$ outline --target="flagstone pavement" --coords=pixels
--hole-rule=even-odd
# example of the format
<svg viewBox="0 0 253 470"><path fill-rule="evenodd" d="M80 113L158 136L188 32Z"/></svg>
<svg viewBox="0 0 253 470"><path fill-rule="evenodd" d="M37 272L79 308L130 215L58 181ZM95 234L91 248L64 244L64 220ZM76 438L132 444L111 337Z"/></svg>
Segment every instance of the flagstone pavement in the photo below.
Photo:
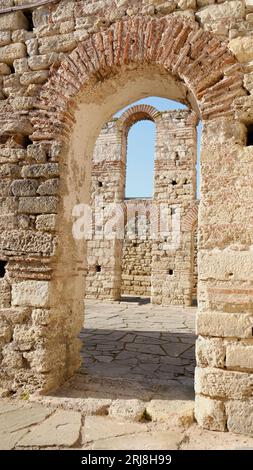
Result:
<svg viewBox="0 0 253 470"><path fill-rule="evenodd" d="M85 326L81 332L83 364L77 374L57 390L50 393L46 396L24 394L18 397L9 397L4 389L0 390L0 449L82 449L84 454L90 450L138 450L243 449L253 449L253 437L205 430L198 427L194 419L194 395L193 386L195 333L194 328L195 308L165 307L151 305L147 299L139 298L135 299L123 298L121 302L86 301Z"/></svg>

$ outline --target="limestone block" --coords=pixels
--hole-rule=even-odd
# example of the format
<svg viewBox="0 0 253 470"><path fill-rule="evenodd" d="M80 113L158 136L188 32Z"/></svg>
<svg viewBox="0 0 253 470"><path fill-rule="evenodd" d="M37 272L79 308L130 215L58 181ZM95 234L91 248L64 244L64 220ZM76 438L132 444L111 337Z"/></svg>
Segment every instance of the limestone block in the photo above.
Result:
<svg viewBox="0 0 253 470"><path fill-rule="evenodd" d="M38 52L38 42L37 38L31 38L33 39L28 39L25 43L27 47L27 52L29 56L35 56Z"/></svg>
<svg viewBox="0 0 253 470"><path fill-rule="evenodd" d="M35 84L39 84L43 83L47 80L49 73L47 70L43 70L41 71L27 72L23 73L21 77L20 78L20 83L25 86L27 86L34 83Z"/></svg>
<svg viewBox="0 0 253 470"><path fill-rule="evenodd" d="M19 29L12 32L12 42L14 43L21 42L25 43L28 40L33 38L34 36L34 35L33 31L27 31L23 29Z"/></svg>
<svg viewBox="0 0 253 470"><path fill-rule="evenodd" d="M253 435L253 399L247 399L248 400L242 401L243 400L237 401L238 400L229 401L225 403L226 412L228 417L227 420L227 424L228 430L235 433L239 433Z"/></svg>
<svg viewBox="0 0 253 470"><path fill-rule="evenodd" d="M213 399L199 395L196 395L195 400L195 416L198 424L204 428L215 431L226 431L226 419L225 408L224 403L220 400Z"/></svg>
<svg viewBox="0 0 253 470"><path fill-rule="evenodd" d="M72 33L68 33L68 34L59 35L43 38L40 39L40 42L39 51L41 54L45 54L53 52L66 52L71 51L76 47L77 43L77 42L75 38Z"/></svg>
<svg viewBox="0 0 253 470"><path fill-rule="evenodd" d="M19 202L18 211L21 213L37 214L48 213L55 213L57 212L58 200L56 197L52 196L38 196L36 197L21 197L19 198Z"/></svg>
<svg viewBox="0 0 253 470"><path fill-rule="evenodd" d="M57 345L57 355L55 348L51 348L43 349L38 348L33 351L25 352L23 355L28 362L30 366L34 371L38 372L47 373L59 366L66 360L66 349L65 344L61 346Z"/></svg>
<svg viewBox="0 0 253 470"><path fill-rule="evenodd" d="M196 9L196 0L177 0L177 4L179 9L185 10Z"/></svg>
<svg viewBox="0 0 253 470"><path fill-rule="evenodd" d="M1 124L1 130L2 134L17 134L26 135L26 136L32 133L33 132L33 128L28 118L22 118L20 115L17 119L17 116L13 115L13 118L9 118ZM4 114L3 117L4 119Z"/></svg>
<svg viewBox="0 0 253 470"><path fill-rule="evenodd" d="M32 159L39 163L43 163L47 161L47 156L45 148L43 145L39 144L32 144L27 147L27 155L29 159ZM31 169L31 168L26 167L26 170L24 170L25 174L28 175L29 171L32 172L34 178L34 174L38 174L37 173L39 169L41 172L41 168L38 169L37 167Z"/></svg>
<svg viewBox="0 0 253 470"><path fill-rule="evenodd" d="M15 213L16 211L16 206L17 202L15 197L0 197L0 212L2 215L5 214Z"/></svg>
<svg viewBox="0 0 253 470"><path fill-rule="evenodd" d="M11 69L10 68L7 64L3 63L0 63L0 75L9 75L11 73Z"/></svg>
<svg viewBox="0 0 253 470"><path fill-rule="evenodd" d="M55 214L47 214L45 215L40 215L36 217L36 229L40 230L44 230L49 231L54 230L56 225L56 218Z"/></svg>
<svg viewBox="0 0 253 470"><path fill-rule="evenodd" d="M201 9L196 12L196 16L202 23L206 23L214 21L219 21L222 19L234 18L233 19L239 18L243 18L245 14L245 5L243 1L237 0L233 0L231 1L227 1L221 4L209 5Z"/></svg>
<svg viewBox="0 0 253 470"><path fill-rule="evenodd" d="M7 45L11 43L11 35L10 31L0 31L0 47Z"/></svg>
<svg viewBox="0 0 253 470"><path fill-rule="evenodd" d="M13 344L7 344L2 350L2 357L3 355L2 363L1 365L7 369L13 369L11 370L19 369L23 367L23 361L22 354L21 354L13 349Z"/></svg>
<svg viewBox="0 0 253 470"><path fill-rule="evenodd" d="M47 326L50 322L52 316L52 312L50 310L46 309L34 309L32 313L32 321L35 326Z"/></svg>
<svg viewBox="0 0 253 470"><path fill-rule="evenodd" d="M0 48L0 62L4 62L9 65L13 64L14 60L24 57L27 55L26 46L22 43L14 43L16 44L12 44L4 46Z"/></svg>
<svg viewBox="0 0 253 470"><path fill-rule="evenodd" d="M247 11L251 12L252 10L253 12L253 0L245 0L246 10Z"/></svg>
<svg viewBox="0 0 253 470"><path fill-rule="evenodd" d="M9 180L3 180L1 181L0 182L0 193L2 197L11 195L11 181Z"/></svg>
<svg viewBox="0 0 253 470"><path fill-rule="evenodd" d="M199 279L204 280L212 279L219 280L224 280L231 279L236 281L241 280L239 281L253 280L253 252L249 251L240 251L225 250L217 252L218 251L201 252L201 256L199 256Z"/></svg>
<svg viewBox="0 0 253 470"><path fill-rule="evenodd" d="M34 100L32 97L26 96L25 97L21 96L16 96L12 98L10 98L10 101L11 105L14 110L20 110L24 111L25 110L32 109L34 104Z"/></svg>
<svg viewBox="0 0 253 470"><path fill-rule="evenodd" d="M13 330L11 326L5 321L2 319L0 319L0 344L2 345L7 344L11 341L12 337Z"/></svg>
<svg viewBox="0 0 253 470"><path fill-rule="evenodd" d="M252 73L246 74L244 76L244 86L247 90L251 92L252 95L253 89L253 73L251 72Z"/></svg>
<svg viewBox="0 0 253 470"><path fill-rule="evenodd" d="M13 65L16 73L18 74L22 74L26 72L28 72L29 68L28 66L28 62L27 58L20 58L22 59L18 59L14 60Z"/></svg>
<svg viewBox="0 0 253 470"><path fill-rule="evenodd" d="M253 315L235 313L223 312L199 312L197 316L197 334L205 336L231 337L244 338L252 338Z"/></svg>
<svg viewBox="0 0 253 470"><path fill-rule="evenodd" d="M11 288L9 283L6 279L2 278L1 280L0 278L0 308L5 308L10 306L11 298Z"/></svg>
<svg viewBox="0 0 253 470"><path fill-rule="evenodd" d="M197 367L195 370L195 393L217 398L215 397L237 399L245 399L252 396L253 378L253 374L242 372L229 371L207 367L205 368L201 368Z"/></svg>
<svg viewBox="0 0 253 470"><path fill-rule="evenodd" d="M45 69L46 71L53 63L58 61L58 54L53 52L48 54L40 55L35 55L31 57L29 57L28 62L28 64L31 70L36 71Z"/></svg>
<svg viewBox="0 0 253 470"><path fill-rule="evenodd" d="M54 237L50 234L33 230L22 230L22 227L18 230L12 229L12 230L4 228L0 233L0 250L7 250L12 253L16 255L24 254L42 254L46 256L49 256L53 254L55 250L55 242Z"/></svg>
<svg viewBox="0 0 253 470"><path fill-rule="evenodd" d="M59 185L59 180L60 179L52 178L40 184L40 185L38 188L37 193L41 195L54 195L58 193Z"/></svg>
<svg viewBox="0 0 253 470"><path fill-rule="evenodd" d="M35 180L24 179L26 180L16 180L12 182L11 188L13 195L18 196L31 196L36 195L36 191L38 187L38 182Z"/></svg>
<svg viewBox="0 0 253 470"><path fill-rule="evenodd" d="M239 343L237 344L229 344L227 345L226 354L226 366L229 367L234 368L249 369L253 371L253 344L251 345L246 345Z"/></svg>
<svg viewBox="0 0 253 470"><path fill-rule="evenodd" d="M201 366L224 367L225 361L226 349L225 344L223 339L217 338L206 338L199 336L196 342L196 352L197 364Z"/></svg>
<svg viewBox="0 0 253 470"><path fill-rule="evenodd" d="M24 323L27 319L29 319L31 312L30 308L5 308L0 310L0 318L1 318L5 319L8 323L13 325L18 324Z"/></svg>
<svg viewBox="0 0 253 470"><path fill-rule="evenodd" d="M49 283L46 281L41 281L30 280L26 281L23 281L12 285L12 305L17 306L26 306L43 307L47 306L49 298Z"/></svg>
<svg viewBox="0 0 253 470"><path fill-rule="evenodd" d="M113 418L118 418L123 419L127 421L140 421L144 415L145 407L145 403L137 399L124 400L118 399L112 402L112 404L109 409L109 416Z"/></svg>
<svg viewBox="0 0 253 470"><path fill-rule="evenodd" d="M0 16L0 31L9 30L14 31L18 29L27 29L28 25L28 22L25 16L21 11L16 11L18 12L8 13Z"/></svg>
<svg viewBox="0 0 253 470"><path fill-rule="evenodd" d="M59 167L57 163L49 163L45 164L41 164L27 165L23 166L22 171L22 175L25 179L27 177L38 178L48 178L52 177L59 176ZM35 148L34 146L33 149ZM34 156L34 151L33 154Z"/></svg>
<svg viewBox="0 0 253 470"><path fill-rule="evenodd" d="M253 60L253 36L247 36L243 37L238 37L231 40L228 45L230 49L238 60L240 62L247 62Z"/></svg>

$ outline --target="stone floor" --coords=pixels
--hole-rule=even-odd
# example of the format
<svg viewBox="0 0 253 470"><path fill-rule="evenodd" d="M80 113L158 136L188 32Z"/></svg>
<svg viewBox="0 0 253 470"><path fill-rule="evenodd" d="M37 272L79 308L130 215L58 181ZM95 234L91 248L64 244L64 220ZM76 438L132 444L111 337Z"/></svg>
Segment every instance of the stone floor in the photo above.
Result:
<svg viewBox="0 0 253 470"><path fill-rule="evenodd" d="M124 299L121 303L87 302L85 327L80 335L84 344L82 353L86 367L82 366L79 372L59 389L45 396L31 395L24 394L23 399L11 398L1 398L0 403L0 449L46 449L121 450L155 449L159 450L222 449L253 449L253 437L204 430L198 427L194 420L193 368L194 364L194 321L195 309L191 308L187 309L152 306L143 299Z"/></svg>
<svg viewBox="0 0 253 470"><path fill-rule="evenodd" d="M145 382L149 381L153 384L167 384L167 380L176 380L183 383L193 384L193 379L195 363L195 335L194 330L195 308L176 308L151 305L146 298L131 298L123 297L123 301L112 303L86 301L86 316L85 327L80 334L83 344L82 354L83 360L83 366L82 371L91 377L115 378L137 382Z"/></svg>

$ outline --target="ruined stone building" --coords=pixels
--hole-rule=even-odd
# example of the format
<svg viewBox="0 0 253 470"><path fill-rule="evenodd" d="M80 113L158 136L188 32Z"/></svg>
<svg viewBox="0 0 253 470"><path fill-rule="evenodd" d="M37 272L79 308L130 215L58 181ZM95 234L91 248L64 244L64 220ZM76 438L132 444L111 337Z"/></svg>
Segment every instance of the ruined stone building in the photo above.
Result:
<svg viewBox="0 0 253 470"><path fill-rule="evenodd" d="M199 424L209 429L253 433L253 249L252 209L253 195L252 175L253 167L253 47L253 0L67 0L43 1L44 6L37 6L34 0L1 0L0 11L0 273L0 385L6 392L33 391L44 393L62 383L78 369L80 362L80 342L78 337L83 321L84 288L87 271L85 237L73 236L73 225L83 216L84 204L89 205L93 154L96 141L104 124L110 122L112 137L116 139L116 121L109 121L118 110L146 96L159 96L185 103L191 111L184 112L177 126L178 116L168 113L154 116L161 145L157 150L155 172L156 176L154 199L172 204L178 189L185 186L186 196L181 206L185 212L184 253L181 271L166 255L166 240L161 240L162 248L152 253L153 298L162 301L163 292L167 293L168 270L173 270L177 298L189 302L190 286L188 271L190 262L189 209L193 200L193 176L183 153L176 156L176 149L168 162L162 126L176 128L176 136L182 122L189 134L189 146L193 138L196 119L201 119L203 124L201 144L201 197L198 215L198 268L197 365L195 374L196 418ZM178 160L188 183L172 185L179 177L176 166ZM120 180L121 161L112 161L113 175ZM179 275L184 282L182 288L178 282ZM118 247L111 244L109 249L117 251ZM179 249L176 255L181 258L183 254ZM115 266L108 266L110 275ZM118 288L115 275L115 293Z"/></svg>
<svg viewBox="0 0 253 470"><path fill-rule="evenodd" d="M174 305L191 305L196 297L196 282L195 271L197 243L195 235L198 205L196 198L196 162L197 142L196 133L197 117L195 113L187 110L159 112L152 106L144 105L136 105L126 111L119 119L115 118L104 126L96 142L93 158L91 178L92 183L91 194L93 210L93 218L97 218L91 240L87 244L88 272L86 283L86 297L91 298L110 299L115 300L120 299L121 295L139 295L151 297L152 303ZM154 179L154 197L149 199L125 199L127 137L130 126L141 120L152 120L156 126L156 147ZM117 228L124 232L121 238L117 232L105 233L113 214Z"/></svg>

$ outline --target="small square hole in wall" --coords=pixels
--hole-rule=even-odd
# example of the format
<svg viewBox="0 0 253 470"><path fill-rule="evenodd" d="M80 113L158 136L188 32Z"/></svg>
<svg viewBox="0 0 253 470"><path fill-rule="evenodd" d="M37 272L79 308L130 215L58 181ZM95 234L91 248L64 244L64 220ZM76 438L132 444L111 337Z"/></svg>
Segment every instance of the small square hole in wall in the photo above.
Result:
<svg viewBox="0 0 253 470"><path fill-rule="evenodd" d="M5 276L6 268L5 270L7 262L7 261L0 260L0 278L2 278Z"/></svg>
<svg viewBox="0 0 253 470"><path fill-rule="evenodd" d="M247 136L246 145L249 146L253 146L253 122L252 124L248 124L247 127Z"/></svg>
<svg viewBox="0 0 253 470"><path fill-rule="evenodd" d="M168 272L169 275L173 275L173 270L171 269L169 269Z"/></svg>
<svg viewBox="0 0 253 470"><path fill-rule="evenodd" d="M172 184L173 186L176 185L177 185L177 184L176 180L172 180Z"/></svg>
<svg viewBox="0 0 253 470"><path fill-rule="evenodd" d="M96 265L96 272L101 272L101 265Z"/></svg>
<svg viewBox="0 0 253 470"><path fill-rule="evenodd" d="M98 187L102 187L103 185L104 184L100 181L98 181Z"/></svg>

